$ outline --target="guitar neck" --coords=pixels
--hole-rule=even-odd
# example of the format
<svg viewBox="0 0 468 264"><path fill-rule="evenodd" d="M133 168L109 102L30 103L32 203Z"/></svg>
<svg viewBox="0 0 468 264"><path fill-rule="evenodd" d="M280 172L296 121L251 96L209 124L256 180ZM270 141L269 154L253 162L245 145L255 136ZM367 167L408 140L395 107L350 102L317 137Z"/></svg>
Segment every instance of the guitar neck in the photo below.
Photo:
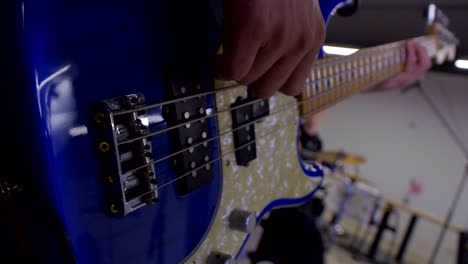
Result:
<svg viewBox="0 0 468 264"><path fill-rule="evenodd" d="M406 50L405 41L400 41L369 48L362 49L352 55L331 57L318 60L314 63L311 70L304 89L302 93L298 98L300 102L300 115L304 116L317 113L326 109L346 98L359 93L396 75L404 70L406 59ZM429 56L433 59L436 55L437 49L437 38L434 36L424 36L412 39L425 48Z"/></svg>

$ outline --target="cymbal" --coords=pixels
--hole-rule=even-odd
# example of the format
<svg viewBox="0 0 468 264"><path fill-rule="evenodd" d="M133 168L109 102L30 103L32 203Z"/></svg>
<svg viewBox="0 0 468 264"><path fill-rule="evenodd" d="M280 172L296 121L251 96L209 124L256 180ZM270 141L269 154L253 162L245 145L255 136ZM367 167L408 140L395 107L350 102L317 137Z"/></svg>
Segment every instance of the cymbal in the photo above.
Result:
<svg viewBox="0 0 468 264"><path fill-rule="evenodd" d="M347 173L332 173L327 175L327 176L336 180L342 179L346 179L350 180L354 182L359 182L371 185L373 185L372 181L359 175Z"/></svg>
<svg viewBox="0 0 468 264"><path fill-rule="evenodd" d="M303 149L302 152L303 155L308 158L314 160L318 162L325 162L331 164L339 163L343 165L360 165L366 162L365 158L361 156L356 154L337 151L312 152L305 149Z"/></svg>
<svg viewBox="0 0 468 264"><path fill-rule="evenodd" d="M371 183L370 180L367 179L362 177L362 176L357 175L353 174L345 174L345 178L346 177L351 180L356 182Z"/></svg>

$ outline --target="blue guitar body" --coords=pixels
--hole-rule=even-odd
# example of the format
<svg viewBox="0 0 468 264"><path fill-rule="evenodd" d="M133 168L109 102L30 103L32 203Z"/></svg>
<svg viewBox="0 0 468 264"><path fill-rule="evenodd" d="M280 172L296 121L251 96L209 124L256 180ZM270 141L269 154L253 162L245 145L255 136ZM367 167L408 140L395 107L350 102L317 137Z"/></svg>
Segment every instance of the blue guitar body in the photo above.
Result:
<svg viewBox="0 0 468 264"><path fill-rule="evenodd" d="M170 184L177 176L168 159L154 165L158 186L168 185L158 190L156 203L125 214L121 213L122 208L109 208L105 185L108 175L103 175L101 139L98 135L100 130L96 110L104 100L137 93L144 94L145 105L171 100L167 88L167 69L196 69L194 78L200 82L202 93L214 90L209 59L215 55L220 43L220 28L211 1L127 1L119 0L77 1L25 0L23 6L17 5L15 11L16 16L24 9L23 46L19 47L24 57L18 59L24 62L22 85L17 85L14 97L21 97L25 103L12 102L8 104L9 113L20 113L23 118L14 133L21 149L28 149L27 155L15 156L24 167L24 173L15 165L27 197L17 202L23 218L27 238L31 243L32 256L40 263L180 263L193 253L209 230L223 194L221 161L216 159L219 155L219 143L215 140L209 143L212 177L210 183L182 196L176 184ZM168 133L160 133L151 138L152 159L157 160L171 154L174 147ZM152 131L169 127L165 119L163 106L148 109L149 127ZM328 20L337 6L345 2L337 0L320 0L323 17ZM216 116L207 119L208 137L215 137L218 132ZM215 109L214 95L207 95L205 109ZM287 202L293 204L303 201L291 199ZM109 210L120 211L115 215L109 214Z"/></svg>

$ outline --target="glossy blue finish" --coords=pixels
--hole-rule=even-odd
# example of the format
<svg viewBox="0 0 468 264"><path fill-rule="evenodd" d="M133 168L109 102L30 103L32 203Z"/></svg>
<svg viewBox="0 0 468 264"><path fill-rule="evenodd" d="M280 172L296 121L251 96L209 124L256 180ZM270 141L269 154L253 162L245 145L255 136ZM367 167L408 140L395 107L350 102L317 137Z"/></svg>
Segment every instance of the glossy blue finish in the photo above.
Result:
<svg viewBox="0 0 468 264"><path fill-rule="evenodd" d="M319 0L322 15L326 24L327 24L335 13L336 10L341 7L352 2L352 0Z"/></svg>
<svg viewBox="0 0 468 264"><path fill-rule="evenodd" d="M112 218L106 215L104 186L96 147L95 126L93 122L93 105L101 100L137 92L144 93L149 104L165 101L164 84L164 69L168 66L183 64L196 65L205 90L213 89L209 63L219 44L219 29L210 6L210 1L171 0L167 1L121 0L73 0L63 1L41 0L26 0L24 4L28 63L27 75L35 80L35 86L26 87L24 93L35 94L36 105L27 111L40 117L40 131L28 131L27 136L36 143L41 154L34 159L44 168L32 177L34 182L60 220L77 263L178 263L191 253L206 233L216 211L221 192L222 175L219 161L212 164L215 175L212 183L186 196L177 195L174 184L160 190L160 202L152 206L147 206L121 219ZM166 133L153 138L153 149L157 154L156 158L170 154L171 147ZM156 174L160 185L173 179L174 175L167 161L156 165ZM307 197L272 202L264 212L276 206L303 202ZM325 19L338 1L322 1L321 6ZM212 117L209 121L211 137L217 134L216 120ZM219 155L218 142L212 142L212 160ZM157 108L149 113L157 120L161 120L161 109ZM166 127L163 120L152 125L153 130ZM208 105L214 107L213 98L209 98ZM309 176L319 175L308 172ZM47 247L46 240L42 246Z"/></svg>
<svg viewBox="0 0 468 264"><path fill-rule="evenodd" d="M164 102L163 65L174 62L201 63L204 89L212 89L207 65L199 61L214 51L213 28L206 27L211 39L193 29L197 24L201 29L204 23L213 23L207 14L206 19L184 26L189 32L180 32L174 35L166 29L169 5L163 1L146 2L142 1L61 1L52 4L46 1L25 2L27 32L32 65L38 87L30 87L30 92L36 92L45 136L48 166L51 171L40 179L43 190L58 213L64 225L78 263L177 263L192 252L202 238L209 226L216 209L220 192L221 177L219 163L213 163L215 175L212 183L184 197L177 196L175 183L160 190L160 202L153 206L147 206L121 219L116 219L106 216L105 194L97 150L93 114L94 104L100 100L137 92L145 94L148 103ZM153 138L153 151L157 153L155 160L171 153L167 133ZM161 185L175 178L166 161L156 165L157 182ZM200 48L191 55L186 50L177 55L172 48L178 47L182 49L184 45L169 43L185 38L193 43L199 43ZM216 133L216 120L211 118L211 137ZM219 155L216 144L212 144L212 160ZM160 109L156 109L150 114L156 119L161 118ZM164 128L164 122L156 126ZM201 35L190 38L196 33Z"/></svg>

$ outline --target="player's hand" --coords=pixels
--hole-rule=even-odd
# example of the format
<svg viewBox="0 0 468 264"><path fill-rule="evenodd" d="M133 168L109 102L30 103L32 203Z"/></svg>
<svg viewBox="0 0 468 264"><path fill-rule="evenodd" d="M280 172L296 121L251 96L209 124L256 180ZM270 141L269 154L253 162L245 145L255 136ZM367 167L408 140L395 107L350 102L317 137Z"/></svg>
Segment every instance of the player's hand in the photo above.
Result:
<svg viewBox="0 0 468 264"><path fill-rule="evenodd" d="M319 132L317 128L318 127L318 123L323 117L324 111L322 111L315 114L306 116L305 118L305 122L303 123L304 129L305 132L310 136Z"/></svg>
<svg viewBox="0 0 468 264"><path fill-rule="evenodd" d="M234 80L241 84L247 85L254 94L262 98L268 98L277 91L293 96L300 94L314 60L325 40L325 27L318 0L224 0L224 19L223 54L216 58L215 69L217 79L225 80Z"/></svg>
<svg viewBox="0 0 468 264"><path fill-rule="evenodd" d="M406 50L407 58L405 68L403 72L388 80L380 84L375 87L368 90L369 92L378 91L397 90L402 89L408 86L417 80L420 76L431 68L431 61L424 47L415 42L411 40L406 43Z"/></svg>

